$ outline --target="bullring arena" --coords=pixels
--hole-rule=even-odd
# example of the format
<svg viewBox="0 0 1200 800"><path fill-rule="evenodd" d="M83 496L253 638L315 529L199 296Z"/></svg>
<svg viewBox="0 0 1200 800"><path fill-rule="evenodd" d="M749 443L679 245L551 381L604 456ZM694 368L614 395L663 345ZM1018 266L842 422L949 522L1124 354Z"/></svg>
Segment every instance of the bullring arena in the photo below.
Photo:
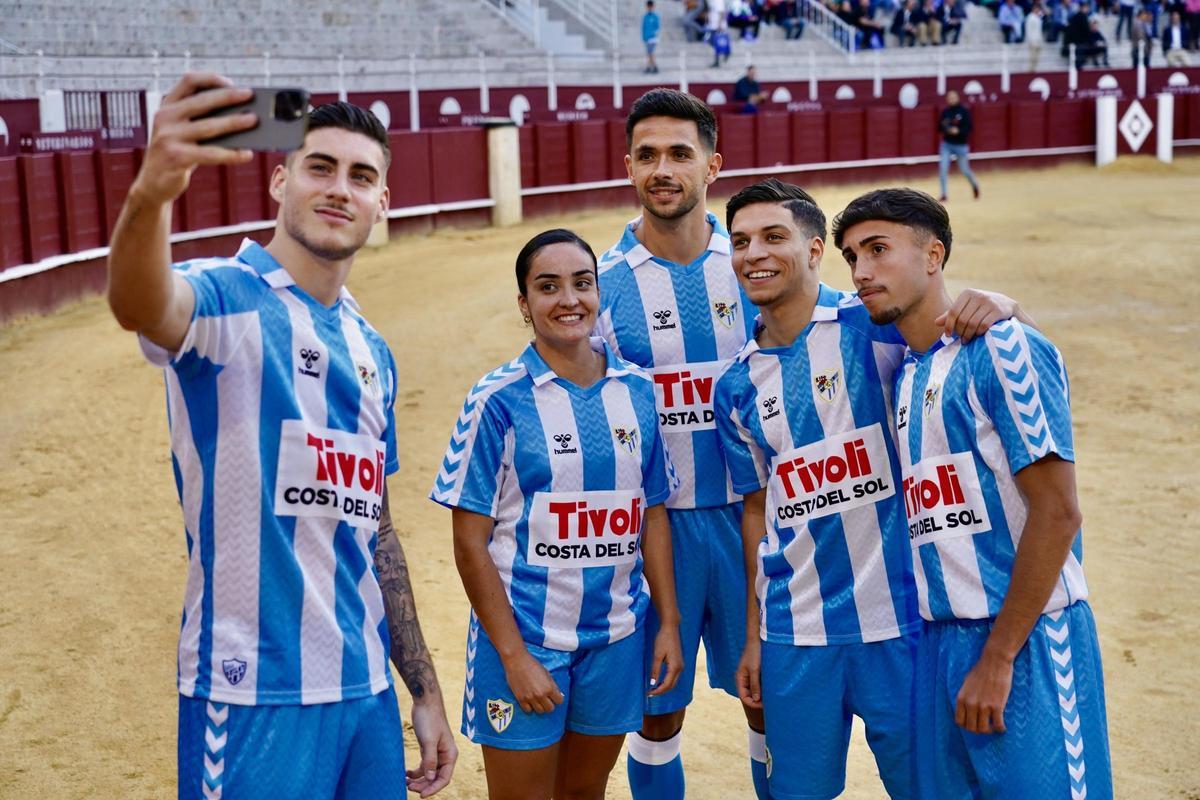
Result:
<svg viewBox="0 0 1200 800"><path fill-rule="evenodd" d="M1196 237L1200 159L1183 156L1170 165L1130 156L1102 169L1078 163L1039 171L982 171L983 200L965 200L966 184L955 175L949 207L955 231L952 287L981 286L1017 297L1062 351L1070 372L1088 574L1103 652L1116 792L1122 798L1200 798L1195 739L1200 732L1200 673L1193 664L1200 635L1200 539L1196 538L1200 374ZM20 319L0 329L0 796L7 798L160 798L174 795L175 649L185 569L185 546L169 461L161 375L141 362L133 336L119 331L102 300L93 297L43 317ZM481 373L512 356L527 338L515 306L512 261L521 244L539 229L571 226L598 248L609 246L635 211L628 207L530 219L511 229L452 230L406 236L359 257L349 286L396 353L401 379L397 409L402 471L391 480L394 514L410 561L423 627L437 664L452 723L457 729L468 609L451 556L449 514L425 499L463 394ZM745 728L735 701L699 688L683 741L691 798L752 797L745 765ZM852 748L846 797L879 798L883 793L858 726ZM480 752L459 736L461 756L447 799L485 796ZM869 184L811 187L822 207L833 214ZM829 253L822 269L828 283L850 286L841 256ZM629 797L623 769L613 773L608 797ZM928 174L909 183L935 193L936 181Z"/></svg>

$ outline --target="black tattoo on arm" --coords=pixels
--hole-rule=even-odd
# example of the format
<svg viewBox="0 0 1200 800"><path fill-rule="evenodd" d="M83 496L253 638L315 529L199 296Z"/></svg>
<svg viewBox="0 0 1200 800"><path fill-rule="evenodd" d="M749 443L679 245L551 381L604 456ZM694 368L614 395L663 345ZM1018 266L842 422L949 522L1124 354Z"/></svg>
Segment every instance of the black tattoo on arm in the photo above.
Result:
<svg viewBox="0 0 1200 800"><path fill-rule="evenodd" d="M385 485L382 500L382 511L374 560L383 597L391 642L390 657L413 698L421 699L430 691L437 689L436 674L420 628L407 564L390 515L388 493Z"/></svg>

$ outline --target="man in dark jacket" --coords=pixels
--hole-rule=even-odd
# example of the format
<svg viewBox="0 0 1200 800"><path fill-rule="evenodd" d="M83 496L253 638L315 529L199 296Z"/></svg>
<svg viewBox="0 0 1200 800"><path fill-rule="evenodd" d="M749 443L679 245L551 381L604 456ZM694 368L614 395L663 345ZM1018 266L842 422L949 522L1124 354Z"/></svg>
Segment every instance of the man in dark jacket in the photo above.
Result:
<svg viewBox="0 0 1200 800"><path fill-rule="evenodd" d="M970 111L961 103L957 92L949 91L946 95L947 107L942 111L939 122L939 129L943 138L939 150L939 175L941 190L940 201L945 202L948 198L947 181L952 156L957 162L960 170L971 185L975 199L980 198L980 186L970 168L968 139L972 128L972 119Z"/></svg>

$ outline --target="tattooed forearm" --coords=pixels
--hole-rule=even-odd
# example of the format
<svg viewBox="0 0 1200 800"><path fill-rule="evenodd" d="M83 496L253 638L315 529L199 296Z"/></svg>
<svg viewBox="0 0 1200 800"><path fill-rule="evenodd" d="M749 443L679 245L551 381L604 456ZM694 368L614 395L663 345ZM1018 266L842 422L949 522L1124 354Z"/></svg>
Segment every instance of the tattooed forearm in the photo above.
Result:
<svg viewBox="0 0 1200 800"><path fill-rule="evenodd" d="M391 642L391 658L413 698L418 700L437 688L436 674L420 628L407 564L391 519L386 487L383 494L381 519L374 560L384 601Z"/></svg>

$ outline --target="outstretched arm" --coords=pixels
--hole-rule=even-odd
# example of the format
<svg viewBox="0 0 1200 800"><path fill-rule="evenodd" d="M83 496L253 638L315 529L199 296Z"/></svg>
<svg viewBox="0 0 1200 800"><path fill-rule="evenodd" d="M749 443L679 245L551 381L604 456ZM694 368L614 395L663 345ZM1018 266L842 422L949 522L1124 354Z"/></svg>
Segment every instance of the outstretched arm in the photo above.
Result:
<svg viewBox="0 0 1200 800"><path fill-rule="evenodd" d="M385 484L382 502L382 511L374 560L384 601L391 642L391 659L413 699L412 723L420 747L421 763L418 769L408 771L408 788L419 793L422 798L429 797L449 783L457 757L457 749L447 721L443 700L432 661L420 628L407 564L390 515L388 492Z"/></svg>
<svg viewBox="0 0 1200 800"><path fill-rule="evenodd" d="M199 144L206 139L252 127L257 120L252 113L197 119L205 113L251 98L250 89L234 88L226 78L212 74L187 74L166 96L154 119L153 132L137 175L125 201L113 233L108 262L108 302L121 327L138 332L165 349L175 352L183 342L194 310L195 295L187 281L170 270L169 236L172 202L185 191L196 166L244 163L253 156L249 151Z"/></svg>

